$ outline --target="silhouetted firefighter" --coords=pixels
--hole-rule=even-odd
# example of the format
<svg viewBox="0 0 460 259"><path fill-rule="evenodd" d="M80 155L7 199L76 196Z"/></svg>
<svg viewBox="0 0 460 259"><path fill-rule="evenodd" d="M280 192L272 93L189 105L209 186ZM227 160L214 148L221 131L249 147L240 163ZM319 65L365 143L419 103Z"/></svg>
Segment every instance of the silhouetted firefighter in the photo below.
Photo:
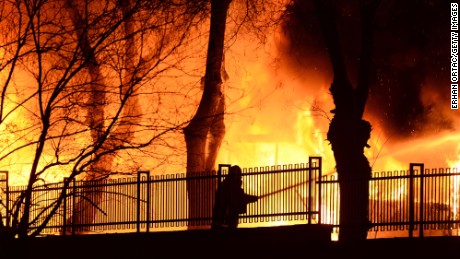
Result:
<svg viewBox="0 0 460 259"><path fill-rule="evenodd" d="M240 166L232 166L229 171L229 173L221 184L216 193L216 198L215 205L213 209L212 224L212 229L237 229L239 214L246 213L247 205L258 200L257 196L246 194L241 186L242 184L242 172Z"/></svg>

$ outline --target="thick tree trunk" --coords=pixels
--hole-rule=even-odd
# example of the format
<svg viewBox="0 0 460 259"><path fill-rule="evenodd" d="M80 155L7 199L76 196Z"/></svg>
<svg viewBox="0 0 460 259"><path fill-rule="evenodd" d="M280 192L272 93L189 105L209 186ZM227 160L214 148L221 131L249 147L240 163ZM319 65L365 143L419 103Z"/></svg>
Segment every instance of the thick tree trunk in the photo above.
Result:
<svg viewBox="0 0 460 259"><path fill-rule="evenodd" d="M133 137L135 125L139 122L140 115L139 102L136 94L137 90L136 86L137 84L136 76L139 69L136 69L134 61L136 54L135 45L133 36L134 30L133 22L130 13L132 8L128 0L120 0L119 2L123 16L126 17L123 23L123 30L126 37L124 64L126 70L123 76L123 81L121 86L122 114L117 124L116 128L112 130L109 139L105 140L101 147L95 154L95 157L106 151L106 147L111 148L122 145L126 142L129 142ZM66 2L71 14L72 21L78 33L79 39L79 47L85 57L89 59L88 71L91 78L89 96L87 103L87 117L86 122L90 129L93 144L97 145L105 135L106 127L104 124L105 118L105 113L106 91L103 77L100 71L100 66L95 57L86 32L85 22L74 2L67 0ZM92 164L86 178L87 182L83 182L82 188L77 191L79 198L74 208L73 215L67 224L84 225L88 225L92 223L98 210L97 206L101 203L103 195L102 179L106 178L110 173L112 164L114 159L114 154L105 154ZM85 226L73 230L76 232L84 232L90 229Z"/></svg>
<svg viewBox="0 0 460 259"><path fill-rule="evenodd" d="M211 7L210 30L204 82L204 91L197 111L189 124L185 127L184 131L187 153L187 176L192 177L202 174L215 174L211 170L214 166L215 160L225 129L223 117L225 104L223 99L221 71L223 59L225 33L227 13L231 0L211 0ZM208 181L201 181L190 179L187 183L187 189L189 204L189 228L199 224L209 223L211 221L201 222L193 220L197 218L211 218L213 197L216 185L210 177ZM209 133L211 137L210 145L207 146Z"/></svg>
<svg viewBox="0 0 460 259"><path fill-rule="evenodd" d="M90 133L93 145L95 145L100 141L104 134L105 128L104 123L105 115L104 111L105 103L105 90L104 78L100 70L100 64L97 62L93 48L92 48L88 37L85 19L81 14L77 5L71 0L67 0L66 4L70 14L70 17L78 35L79 41L79 47L82 52L83 56L87 58L88 62L88 71L91 81L89 84L88 99L86 103L87 114L86 117L86 123L90 129ZM92 223L95 214L95 210L94 206L100 203L102 195L102 190L94 190L94 188L87 188L88 185L97 184L97 180L107 169L105 165L101 165L103 161L98 161L97 164L92 165L90 170L86 178L90 181L83 184L83 189L78 192L79 198L73 209L73 216L69 221L76 225ZM80 227L73 231L80 232L87 231L89 227Z"/></svg>
<svg viewBox="0 0 460 259"><path fill-rule="evenodd" d="M225 135L225 124L224 120L225 104L225 98L221 97L218 105L217 114L212 122L209 133L208 138L207 155L205 163L205 171L214 171L217 158L223 139Z"/></svg>
<svg viewBox="0 0 460 259"><path fill-rule="evenodd" d="M369 182L371 175L371 168L367 159L364 155L364 150L370 137L371 126L369 122L362 120L369 87L369 78L371 61L372 37L372 21L378 6L378 1L362 2L362 31L361 44L360 67L357 87L354 89L348 79L346 67L344 63L335 21L334 9L331 3L323 0L315 0L318 16L326 44L328 48L334 74L334 81L330 89L336 107L333 111L334 115L330 125L327 137L331 144L336 163L340 192L340 219L339 242L362 241L366 239L370 224L368 217Z"/></svg>
<svg viewBox="0 0 460 259"><path fill-rule="evenodd" d="M370 136L371 125L367 122L357 118L351 114L346 114L336 113L331 122L327 136L331 144L335 159L338 176L340 192L340 219L339 240L342 242L366 240L367 236L367 232L369 228L368 213L369 181L371 174L371 168L367 159L363 154L363 150Z"/></svg>
<svg viewBox="0 0 460 259"><path fill-rule="evenodd" d="M126 40L124 47L125 47L124 65L125 71L121 87L121 94L120 98L124 103L122 107L122 115L117 124L117 128L113 132L114 139L110 139L111 145L121 145L128 142L134 138L134 128L140 123L141 111L138 94L138 75L144 73L143 68L144 63L141 57L139 58L138 65L135 64L135 60L137 60L138 52L136 48L136 43L133 35L135 34L134 22L132 18L129 14L132 10L132 5L129 0L119 0L122 12L124 17L128 17L123 21L123 29Z"/></svg>

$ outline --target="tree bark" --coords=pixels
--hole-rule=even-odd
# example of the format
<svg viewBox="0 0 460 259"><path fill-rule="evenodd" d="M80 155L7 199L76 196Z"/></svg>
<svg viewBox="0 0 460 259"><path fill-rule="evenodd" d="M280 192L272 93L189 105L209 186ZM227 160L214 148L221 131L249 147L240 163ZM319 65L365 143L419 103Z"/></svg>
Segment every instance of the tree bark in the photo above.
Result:
<svg viewBox="0 0 460 259"><path fill-rule="evenodd" d="M221 97L219 102L217 111L218 115L217 114L211 124L210 131L208 136L208 140L207 155L205 165L205 171L211 171L215 170L215 166L219 150L225 135L225 124L224 120L225 104L225 97Z"/></svg>
<svg viewBox="0 0 460 259"><path fill-rule="evenodd" d="M100 71L100 65L96 59L94 51L91 46L87 33L85 19L81 14L78 7L72 0L67 0L66 4L69 11L72 22L77 32L79 40L79 48L84 56L88 61L88 71L91 81L89 84L88 99L86 105L87 110L86 123L90 129L90 133L93 145L99 142L104 133L105 129L104 124L105 90L104 78ZM76 225L85 224L91 224L94 218L95 211L93 206L99 204L102 198L102 190L95 190L91 187L88 191L88 186L92 184L96 184L96 181L107 168L98 161L97 164L92 165L90 171L86 177L89 182L84 182L82 191L79 194L79 198L73 209L73 216L70 220ZM80 227L74 230L76 232L83 232L88 230L88 227Z"/></svg>
<svg viewBox="0 0 460 259"><path fill-rule="evenodd" d="M368 217L369 182L371 175L371 168L367 159L364 154L364 150L370 137L371 127L370 123L362 119L369 88L369 79L371 60L372 40L372 21L378 6L378 1L371 1L362 5L362 28L360 66L357 88L353 88L348 78L337 31L333 5L329 2L321 0L315 0L315 5L323 34L329 53L334 73L334 79L330 89L335 104L334 115L330 125L327 137L331 144L335 159L338 176L340 192L340 218L339 241L344 242L365 241L370 224Z"/></svg>
<svg viewBox="0 0 460 259"><path fill-rule="evenodd" d="M211 0L210 34L209 34L205 76L204 77L204 88L201 100L198 109L191 121L184 129L184 134L187 152L187 177L193 177L203 173L207 175L214 174L213 170L217 153L219 147L225 132L224 117L224 96L222 90L222 80L221 73L223 58L225 33L227 13L231 0ZM189 204L189 227L199 224L211 222L209 221L204 222L199 222L193 219L205 217L211 219L213 197L216 185L210 177L208 180L199 182L197 179L190 179L187 183L187 189ZM207 147L209 133L212 137Z"/></svg>
<svg viewBox="0 0 460 259"><path fill-rule="evenodd" d="M89 60L88 70L91 80L90 84L89 97L87 103L87 117L86 122L90 129L93 145L97 145L102 141L101 147L95 152L95 156L99 156L103 152L105 152L107 147L121 146L132 139L134 132L133 128L139 121L140 115L139 102L137 96L135 95L137 82L136 77L138 70L135 65L134 61L136 53L133 35L134 29L131 13L133 7L128 0L119 0L120 8L124 17L123 24L123 31L126 37L124 64L125 70L121 87L120 98L122 101L122 114L117 126L111 133L109 139L104 140L106 128L104 124L105 118L106 87L104 83L104 78L100 70L100 65L95 57L86 32L85 23L85 19L81 15L78 8L72 0L67 0L66 3L71 14L71 18L79 38L79 47L82 52L83 56ZM88 181L83 183L81 191L78 194L79 198L75 206L70 224L81 225L91 224L93 221L98 209L96 208L102 201L103 188L101 184L103 179L109 175L114 158L114 154L105 154L92 164L86 178ZM89 230L88 227L80 227L74 230L76 232L84 232Z"/></svg>

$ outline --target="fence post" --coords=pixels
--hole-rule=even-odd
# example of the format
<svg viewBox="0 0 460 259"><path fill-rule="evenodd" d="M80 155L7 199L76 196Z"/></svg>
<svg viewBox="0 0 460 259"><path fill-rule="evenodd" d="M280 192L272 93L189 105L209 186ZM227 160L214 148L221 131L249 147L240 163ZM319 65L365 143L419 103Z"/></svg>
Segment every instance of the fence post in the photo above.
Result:
<svg viewBox="0 0 460 259"><path fill-rule="evenodd" d="M228 168L227 171L232 165L230 164L220 164L218 165L217 178L217 190L219 190L221 186L222 178L222 169L226 167ZM213 215L211 215L211 228L213 228L212 223L213 225L212 218L213 220ZM215 199L213 202L214 205L215 201ZM216 198L215 196L214 199Z"/></svg>
<svg viewBox="0 0 460 259"><path fill-rule="evenodd" d="M413 237L414 223L414 203L413 184L414 172L412 164L410 164L409 186L409 237L411 238Z"/></svg>
<svg viewBox="0 0 460 259"><path fill-rule="evenodd" d="M410 227L411 234L410 232L410 237L414 236L413 235L413 231L415 223L414 220L415 215L414 210L415 204L414 198L414 194L412 189L413 187L413 182L415 177L415 172L414 168L419 167L420 177L419 175L420 180L419 197L419 237L423 237L424 235L423 231L424 223L424 164L422 163L410 163L411 181L412 184L410 201L412 213L410 212L412 214L412 218L411 222L412 226L412 230Z"/></svg>
<svg viewBox="0 0 460 259"><path fill-rule="evenodd" d="M419 164L420 168L420 210L420 222L419 237L423 237L424 235L424 229L423 231L424 225L424 202L425 204L424 195L424 164Z"/></svg>
<svg viewBox="0 0 460 259"><path fill-rule="evenodd" d="M148 222L149 220L149 202L150 204L149 196L150 192L149 187L149 181L148 183L150 172L148 171L138 171L137 178L137 221L136 225L137 233L140 233L141 209L141 176L142 174L146 174L147 180L147 196L146 201L147 199L147 204L146 209L147 207L146 218L147 216L146 222L147 226L145 231L149 232Z"/></svg>
<svg viewBox="0 0 460 259"><path fill-rule="evenodd" d="M146 203L147 201L146 208L146 232L149 233L150 229L149 224L150 226L150 198L151 194L150 187L151 182L150 179L150 171L146 171L144 172L146 175L147 179L146 183L147 185L147 192Z"/></svg>
<svg viewBox="0 0 460 259"><path fill-rule="evenodd" d="M10 219L9 200L9 188L8 171L0 171L0 182L3 182L5 185L5 200L6 198L5 205L4 203L6 213L5 214L6 226L9 226ZM0 221L3 221L3 218L0 217ZM1 196L0 199L1 201Z"/></svg>
<svg viewBox="0 0 460 259"><path fill-rule="evenodd" d="M140 188L141 172L139 171L137 175L137 205L136 203L137 211L137 216L136 227L137 233L140 233Z"/></svg>
<svg viewBox="0 0 460 259"><path fill-rule="evenodd" d="M67 190L64 190L63 205L63 228L62 235L64 235L65 237L67 230L67 219L66 221L67 215ZM63 188L65 185L67 181L68 183L69 178L68 177L64 177L64 184Z"/></svg>
<svg viewBox="0 0 460 259"><path fill-rule="evenodd" d="M419 203L419 237L423 237L424 211L423 213L424 207L424 174L424 163L410 163L410 172L409 189L410 187L409 194L409 233L409 237L413 238L413 234L415 223L415 207L414 186L415 172L414 167L420 167L420 174Z"/></svg>
<svg viewBox="0 0 460 259"><path fill-rule="evenodd" d="M312 169L313 165L313 161L312 157L309 157L308 168L308 181L307 190L308 194L307 195L308 199L307 201L306 216L308 219L308 224L311 224L311 220L312 200L312 174L313 170Z"/></svg>
<svg viewBox="0 0 460 259"><path fill-rule="evenodd" d="M311 180L317 177L313 178L312 175L315 171L319 171L318 172L317 178L319 182L315 195L317 195L317 199L318 203L317 208L318 216L317 214L318 219L318 223L321 224L321 199L322 189L321 185L322 178L321 180L322 174L321 170L322 166L322 157L309 157L309 161L308 192L308 207L307 212L308 220L308 224L311 224L312 210L313 205L312 202L312 189L313 185ZM315 163L314 160L318 160ZM313 167L313 164L315 164L315 167Z"/></svg>
<svg viewBox="0 0 460 259"><path fill-rule="evenodd" d="M75 213L76 207L75 209L76 199L76 182L75 178L73 178L72 183L72 223L71 228L72 236L75 235Z"/></svg>
<svg viewBox="0 0 460 259"><path fill-rule="evenodd" d="M319 184L318 189L318 223L321 224L322 216L321 206L322 200L322 184ZM318 178L321 182L322 174L322 157L318 157Z"/></svg>
<svg viewBox="0 0 460 259"><path fill-rule="evenodd" d="M218 181L217 188L219 188L221 184L222 178L222 168L226 167L229 168L233 165L229 164L219 164L218 167L218 173L217 171Z"/></svg>

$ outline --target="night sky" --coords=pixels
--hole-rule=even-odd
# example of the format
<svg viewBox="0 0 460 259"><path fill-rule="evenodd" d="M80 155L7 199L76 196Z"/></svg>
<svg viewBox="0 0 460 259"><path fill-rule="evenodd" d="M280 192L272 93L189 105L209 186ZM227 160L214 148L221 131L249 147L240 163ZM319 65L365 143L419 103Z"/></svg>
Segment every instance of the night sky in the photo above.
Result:
<svg viewBox="0 0 460 259"><path fill-rule="evenodd" d="M456 120L460 117L460 113L450 109L450 1L434 0L408 0L402 1L382 0L375 22L372 79L366 110L367 114L378 119L386 134L394 139L408 139L447 130L454 129ZM288 43L285 54L290 66L298 73L305 71L319 71L332 79L332 72L327 51L319 27L312 1L298 0L289 7L290 14L284 28L285 35ZM350 80L355 83L358 71L360 44L360 20L357 1L337 1L337 23L343 52L346 62Z"/></svg>

